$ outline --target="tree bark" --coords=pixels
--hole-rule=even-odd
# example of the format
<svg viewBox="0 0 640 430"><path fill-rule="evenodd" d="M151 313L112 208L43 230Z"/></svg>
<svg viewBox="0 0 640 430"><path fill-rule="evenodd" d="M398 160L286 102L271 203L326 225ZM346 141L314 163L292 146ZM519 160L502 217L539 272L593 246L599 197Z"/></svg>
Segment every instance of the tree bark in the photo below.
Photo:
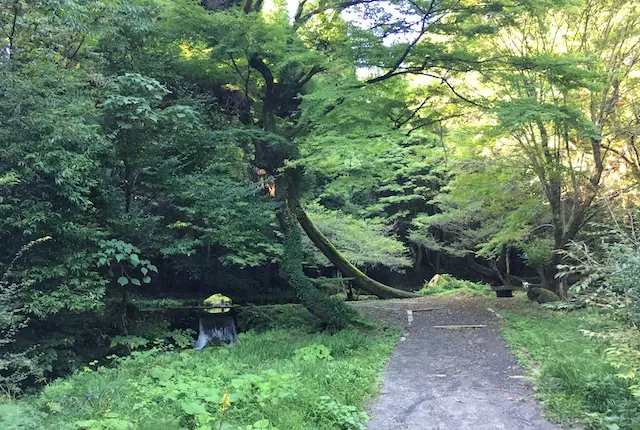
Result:
<svg viewBox="0 0 640 430"><path fill-rule="evenodd" d="M419 244L414 244L415 263L414 266L416 277L421 283L423 280L422 270L423 256L423 250L421 245Z"/></svg>
<svg viewBox="0 0 640 430"><path fill-rule="evenodd" d="M381 298L402 298L421 297L418 294L398 289L388 286L369 277L347 260L342 255L322 232L315 226L302 207L297 198L289 196L289 206L291 210L307 235L321 252L346 276L354 278L353 282L360 288Z"/></svg>

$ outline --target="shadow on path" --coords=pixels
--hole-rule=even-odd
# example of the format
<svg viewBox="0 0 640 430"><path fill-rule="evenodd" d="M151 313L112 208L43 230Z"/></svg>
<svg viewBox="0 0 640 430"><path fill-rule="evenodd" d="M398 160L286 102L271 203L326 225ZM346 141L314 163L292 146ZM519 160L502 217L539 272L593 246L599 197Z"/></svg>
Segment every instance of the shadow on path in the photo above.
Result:
<svg viewBox="0 0 640 430"><path fill-rule="evenodd" d="M413 309L413 323L407 327L406 336L398 345L385 369L382 391L371 411L372 418L367 427L371 430L430 429L455 430L524 429L549 430L558 428L542 418L538 402L533 398L531 389L523 379L524 374L499 335L499 318L488 309L496 301L484 299L463 299L455 300L419 299L407 301L364 303L357 308L395 322L407 321L407 309ZM438 329L434 325L487 325L481 328ZM443 309L421 312L416 310L435 307Z"/></svg>

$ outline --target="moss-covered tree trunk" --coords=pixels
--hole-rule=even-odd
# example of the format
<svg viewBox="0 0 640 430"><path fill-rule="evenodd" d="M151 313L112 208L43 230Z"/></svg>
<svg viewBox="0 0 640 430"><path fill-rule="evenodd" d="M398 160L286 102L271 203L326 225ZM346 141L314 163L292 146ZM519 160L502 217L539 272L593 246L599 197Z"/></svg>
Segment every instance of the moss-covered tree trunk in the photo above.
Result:
<svg viewBox="0 0 640 430"><path fill-rule="evenodd" d="M355 310L336 298L328 297L319 290L303 272L303 260L301 232L297 222L287 206L283 204L278 214L278 218L282 232L284 236L283 240L284 250L280 266L280 274L295 291L302 304L312 313L320 319L329 329L336 330L343 328L351 322L356 314Z"/></svg>
<svg viewBox="0 0 640 430"><path fill-rule="evenodd" d="M289 197L289 206L291 210L307 235L321 252L346 276L353 278L353 282L360 288L381 298L402 298L419 297L418 294L398 289L388 286L369 277L347 260L344 257L321 231L315 226L302 207L298 199L294 197Z"/></svg>

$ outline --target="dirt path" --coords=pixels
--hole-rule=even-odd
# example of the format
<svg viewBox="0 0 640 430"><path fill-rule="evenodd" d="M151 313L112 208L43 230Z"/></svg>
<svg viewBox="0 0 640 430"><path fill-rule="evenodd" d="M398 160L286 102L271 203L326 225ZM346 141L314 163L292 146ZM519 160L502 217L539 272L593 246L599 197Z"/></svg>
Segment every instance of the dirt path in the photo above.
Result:
<svg viewBox="0 0 640 430"><path fill-rule="evenodd" d="M413 309L413 322L406 330L406 338L398 344L385 370L385 378L380 396L372 409L368 430L428 429L479 430L557 429L542 418L538 403L533 399L531 390L522 378L524 374L500 337L498 317L487 308L499 307L514 299L461 299L457 300L419 299L406 301L361 303L359 308L384 320L407 325L407 309ZM487 325L481 328L440 329L434 325ZM443 309L428 311L418 310L433 307Z"/></svg>

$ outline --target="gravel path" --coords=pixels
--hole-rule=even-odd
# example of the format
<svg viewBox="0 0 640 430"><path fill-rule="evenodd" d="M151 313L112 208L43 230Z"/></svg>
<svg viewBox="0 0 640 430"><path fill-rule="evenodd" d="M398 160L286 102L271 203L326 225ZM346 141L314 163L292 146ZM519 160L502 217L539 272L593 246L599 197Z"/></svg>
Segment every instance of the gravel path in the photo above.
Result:
<svg viewBox="0 0 640 430"><path fill-rule="evenodd" d="M542 418L538 403L533 399L531 390L523 378L524 374L500 337L498 317L490 308L512 307L516 299L413 299L401 301L359 303L358 308L388 322L407 324L407 309L413 309L413 323L407 327L404 340L399 343L386 367L384 383L380 396L371 411L372 418L367 426L369 430L433 429L452 430L540 429L545 430L558 428ZM481 328L440 329L434 325L487 325ZM427 308L442 308L437 310L419 311Z"/></svg>

